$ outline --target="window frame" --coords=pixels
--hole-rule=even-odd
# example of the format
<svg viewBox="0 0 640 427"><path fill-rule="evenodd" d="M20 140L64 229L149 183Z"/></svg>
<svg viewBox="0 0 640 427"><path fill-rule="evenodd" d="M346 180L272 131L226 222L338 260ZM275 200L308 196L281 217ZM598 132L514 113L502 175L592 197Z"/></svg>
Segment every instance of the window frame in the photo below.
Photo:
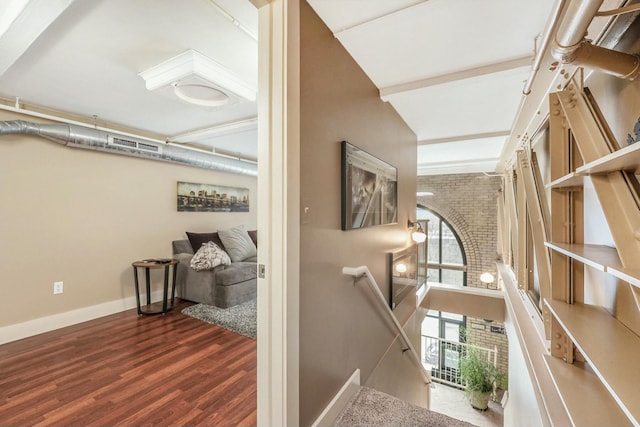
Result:
<svg viewBox="0 0 640 427"><path fill-rule="evenodd" d="M461 271L463 272L462 286L467 286L467 259L463 244L458 234L448 221L435 211L423 205L417 204L417 211L423 210L438 218L440 220L438 224L438 263L429 262L427 256L427 273L430 270L438 270L438 276L437 280L426 280L433 282L442 283L442 270ZM443 247L442 242L443 223L445 223L455 238L459 246L462 259L462 265L443 263L442 258Z"/></svg>

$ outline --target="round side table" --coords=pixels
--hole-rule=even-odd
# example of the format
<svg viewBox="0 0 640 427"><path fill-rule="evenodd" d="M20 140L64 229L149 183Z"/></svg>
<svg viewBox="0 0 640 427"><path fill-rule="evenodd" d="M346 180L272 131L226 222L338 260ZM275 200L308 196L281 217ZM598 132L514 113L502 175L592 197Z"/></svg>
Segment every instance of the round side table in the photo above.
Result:
<svg viewBox="0 0 640 427"><path fill-rule="evenodd" d="M136 261L132 263L134 272L135 286L138 315L155 314L164 314L173 308L175 295L176 267L179 261L176 259L145 259L147 260ZM164 267L164 278L163 299L159 302L151 303L150 269L160 269ZM138 273L138 268L144 268L146 279L146 305L141 306ZM173 267L172 278L171 305L168 305L168 296L169 276L171 267Z"/></svg>

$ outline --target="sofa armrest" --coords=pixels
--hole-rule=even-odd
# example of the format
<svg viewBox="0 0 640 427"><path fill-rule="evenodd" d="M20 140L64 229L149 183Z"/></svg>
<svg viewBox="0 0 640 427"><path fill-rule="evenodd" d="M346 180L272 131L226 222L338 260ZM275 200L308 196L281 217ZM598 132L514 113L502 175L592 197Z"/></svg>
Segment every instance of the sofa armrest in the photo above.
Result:
<svg viewBox="0 0 640 427"><path fill-rule="evenodd" d="M184 299L191 301L200 302L205 304L214 305L215 297L215 270L197 271L190 267L190 262L194 255L192 254L181 253L173 255L179 262L177 265L176 287L179 296Z"/></svg>

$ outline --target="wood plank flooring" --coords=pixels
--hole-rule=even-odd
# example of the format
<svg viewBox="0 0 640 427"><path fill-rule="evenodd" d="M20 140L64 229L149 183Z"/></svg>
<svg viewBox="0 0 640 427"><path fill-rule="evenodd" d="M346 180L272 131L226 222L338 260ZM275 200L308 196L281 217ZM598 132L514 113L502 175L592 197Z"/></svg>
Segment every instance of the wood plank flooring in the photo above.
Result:
<svg viewBox="0 0 640 427"><path fill-rule="evenodd" d="M192 303L178 300L176 308L166 315L138 316L134 309L0 346L0 426L256 426L256 341L181 314L180 310Z"/></svg>

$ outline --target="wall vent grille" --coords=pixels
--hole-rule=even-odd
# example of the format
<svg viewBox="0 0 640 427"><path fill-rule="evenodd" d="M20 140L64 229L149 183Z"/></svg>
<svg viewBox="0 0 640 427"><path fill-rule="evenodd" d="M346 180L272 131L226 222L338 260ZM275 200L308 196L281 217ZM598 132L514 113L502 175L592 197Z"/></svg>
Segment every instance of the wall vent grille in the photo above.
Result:
<svg viewBox="0 0 640 427"><path fill-rule="evenodd" d="M115 145L123 146L131 148L137 148L137 143L134 141L124 139L115 137L111 138L111 143Z"/></svg>
<svg viewBox="0 0 640 427"><path fill-rule="evenodd" d="M160 151L160 149L158 146L150 144L147 144L139 142L138 145L138 149L147 151L156 152L156 153Z"/></svg>

